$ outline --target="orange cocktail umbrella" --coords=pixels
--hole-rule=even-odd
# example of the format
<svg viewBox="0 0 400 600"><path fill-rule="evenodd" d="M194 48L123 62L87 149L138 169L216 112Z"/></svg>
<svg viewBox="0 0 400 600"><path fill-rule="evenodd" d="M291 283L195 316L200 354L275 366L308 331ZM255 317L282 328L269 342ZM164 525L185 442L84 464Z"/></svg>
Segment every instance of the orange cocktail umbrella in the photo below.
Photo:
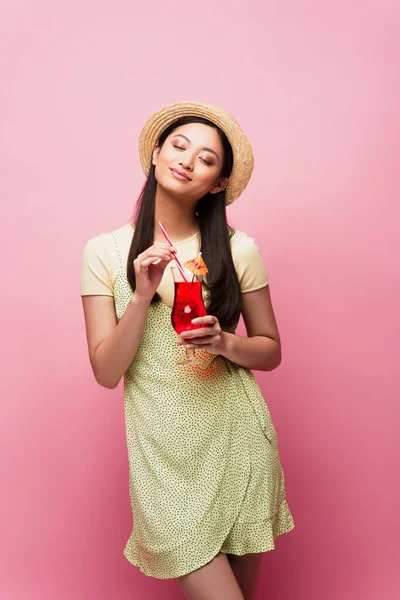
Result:
<svg viewBox="0 0 400 600"><path fill-rule="evenodd" d="M184 267L188 268L193 274L198 275L205 275L208 271L208 269L201 255L201 251L198 256L185 262Z"/></svg>

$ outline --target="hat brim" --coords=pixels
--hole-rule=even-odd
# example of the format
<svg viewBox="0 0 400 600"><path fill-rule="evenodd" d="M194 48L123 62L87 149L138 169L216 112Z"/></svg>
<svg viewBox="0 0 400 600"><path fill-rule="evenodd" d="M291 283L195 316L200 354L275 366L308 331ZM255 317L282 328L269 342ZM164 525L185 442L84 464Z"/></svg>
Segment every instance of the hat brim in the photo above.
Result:
<svg viewBox="0 0 400 600"><path fill-rule="evenodd" d="M149 172L154 148L162 132L173 122L183 116L198 116L208 119L222 129L226 135L232 147L233 155L233 167L225 193L226 205L230 204L239 197L247 185L252 173L254 162L253 152L248 139L232 115L224 109L215 105L198 103L191 101L185 101L168 105L152 114L146 122L141 132L139 140L139 154L142 167L146 177Z"/></svg>

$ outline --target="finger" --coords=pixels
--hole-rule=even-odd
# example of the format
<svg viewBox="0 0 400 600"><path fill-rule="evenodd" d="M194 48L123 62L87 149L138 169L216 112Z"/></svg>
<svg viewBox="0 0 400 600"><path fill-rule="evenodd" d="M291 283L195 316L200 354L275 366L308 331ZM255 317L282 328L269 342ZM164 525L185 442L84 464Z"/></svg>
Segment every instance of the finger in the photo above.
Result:
<svg viewBox="0 0 400 600"><path fill-rule="evenodd" d="M195 338L189 339L185 339L179 338L176 343L179 345L192 344L196 344L201 342L199 341L203 338L197 337ZM207 335L207 340L204 336L204 340L202 343L208 344L212 343L209 341L213 338L211 338L208 336Z"/></svg>
<svg viewBox="0 0 400 600"><path fill-rule="evenodd" d="M212 329L208 327L209 328L204 328L192 330L185 331L181 333L181 336L185 339L189 339L199 337L207 337L209 338L216 335L216 332Z"/></svg>
<svg viewBox="0 0 400 600"><path fill-rule="evenodd" d="M158 262L160 262L160 259L152 257L149 258L142 261L139 267L141 269L148 269L149 266Z"/></svg>
<svg viewBox="0 0 400 600"><path fill-rule="evenodd" d="M216 347L218 346L220 341L220 337L218 336L204 336L204 339L198 338L189 341L191 345L204 347L205 346ZM182 342L186 344L188 344L189 340L186 339Z"/></svg>
<svg viewBox="0 0 400 600"><path fill-rule="evenodd" d="M160 249L157 251L148 250L143 253L139 254L137 258L133 261L136 268L140 268L140 265L145 261L149 259L154 259L155 261L159 258L158 262L165 261L165 266L174 258L173 254L168 252L165 248L162 252Z"/></svg>
<svg viewBox="0 0 400 600"><path fill-rule="evenodd" d="M199 325L207 324L214 325L218 323L218 319L215 316L211 315L206 315L208 316L200 317L196 318L191 321L192 324Z"/></svg>
<svg viewBox="0 0 400 600"><path fill-rule="evenodd" d="M134 262L134 266L135 274L136 277L145 275L147 278L148 274L148 267L142 263L138 263L140 262L136 259Z"/></svg>
<svg viewBox="0 0 400 600"><path fill-rule="evenodd" d="M212 353L216 353L216 351L215 347L211 344L207 344L201 345L193 343L185 344L185 348L190 349L199 350L203 350Z"/></svg>
<svg viewBox="0 0 400 600"><path fill-rule="evenodd" d="M140 254L138 256L139 261L152 257L156 257L167 260L171 260L174 256L170 251L168 248L151 248Z"/></svg>
<svg viewBox="0 0 400 600"><path fill-rule="evenodd" d="M148 268L151 265L157 265L163 262L166 264L170 261L166 260L164 260L160 258L154 257L149 257L149 258L142 261L140 265L140 269L142 267Z"/></svg>
<svg viewBox="0 0 400 600"><path fill-rule="evenodd" d="M174 254L178 251L177 250L175 247L171 246L167 243L159 242L155 242L153 246L156 248L168 249L168 250Z"/></svg>
<svg viewBox="0 0 400 600"><path fill-rule="evenodd" d="M154 244L148 248L138 255L138 257L141 257L146 258L151 255L155 255L160 256L164 254L173 256L173 252L171 252L171 248L168 246L163 246Z"/></svg>

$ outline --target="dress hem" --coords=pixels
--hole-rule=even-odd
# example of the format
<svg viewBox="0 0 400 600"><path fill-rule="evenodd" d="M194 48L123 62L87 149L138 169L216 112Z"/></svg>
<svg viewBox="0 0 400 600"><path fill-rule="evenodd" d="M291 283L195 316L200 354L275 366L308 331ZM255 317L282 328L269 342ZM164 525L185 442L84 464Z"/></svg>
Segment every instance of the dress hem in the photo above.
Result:
<svg viewBox="0 0 400 600"><path fill-rule="evenodd" d="M295 528L295 524L289 510L285 515L286 505L281 518L287 522L283 524L278 515L276 529L274 529L274 520L267 519L273 532L272 540L265 540L257 545L256 543L246 542L245 538L240 542L228 542L229 532L223 541L218 543L214 550L209 554L206 559L202 558L195 562L189 567L185 567L184 569L173 574L165 575L160 575L160 572L151 571L145 567L141 565L139 560L134 558L126 545L123 553L128 562L134 566L138 567L145 576L163 580L170 579L175 579L194 571L208 564L219 552L238 556L242 556L246 554L267 552L275 549L275 539L291 531ZM239 527L252 526L262 527L265 521L250 523L238 523ZM279 529L279 521L283 528Z"/></svg>

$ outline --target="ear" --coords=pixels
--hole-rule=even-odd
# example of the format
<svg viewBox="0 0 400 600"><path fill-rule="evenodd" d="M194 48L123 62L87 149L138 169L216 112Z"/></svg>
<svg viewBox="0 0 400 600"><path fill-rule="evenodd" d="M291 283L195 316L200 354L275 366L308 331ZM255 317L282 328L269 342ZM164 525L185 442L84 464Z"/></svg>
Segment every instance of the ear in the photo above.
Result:
<svg viewBox="0 0 400 600"><path fill-rule="evenodd" d="M229 178L224 178L222 179L218 179L211 190L210 191L211 194L214 194L226 189L227 186L229 182Z"/></svg>
<svg viewBox="0 0 400 600"><path fill-rule="evenodd" d="M158 145L157 144L154 148L152 156L152 164L155 165L156 165L156 160L160 151L160 149Z"/></svg>

